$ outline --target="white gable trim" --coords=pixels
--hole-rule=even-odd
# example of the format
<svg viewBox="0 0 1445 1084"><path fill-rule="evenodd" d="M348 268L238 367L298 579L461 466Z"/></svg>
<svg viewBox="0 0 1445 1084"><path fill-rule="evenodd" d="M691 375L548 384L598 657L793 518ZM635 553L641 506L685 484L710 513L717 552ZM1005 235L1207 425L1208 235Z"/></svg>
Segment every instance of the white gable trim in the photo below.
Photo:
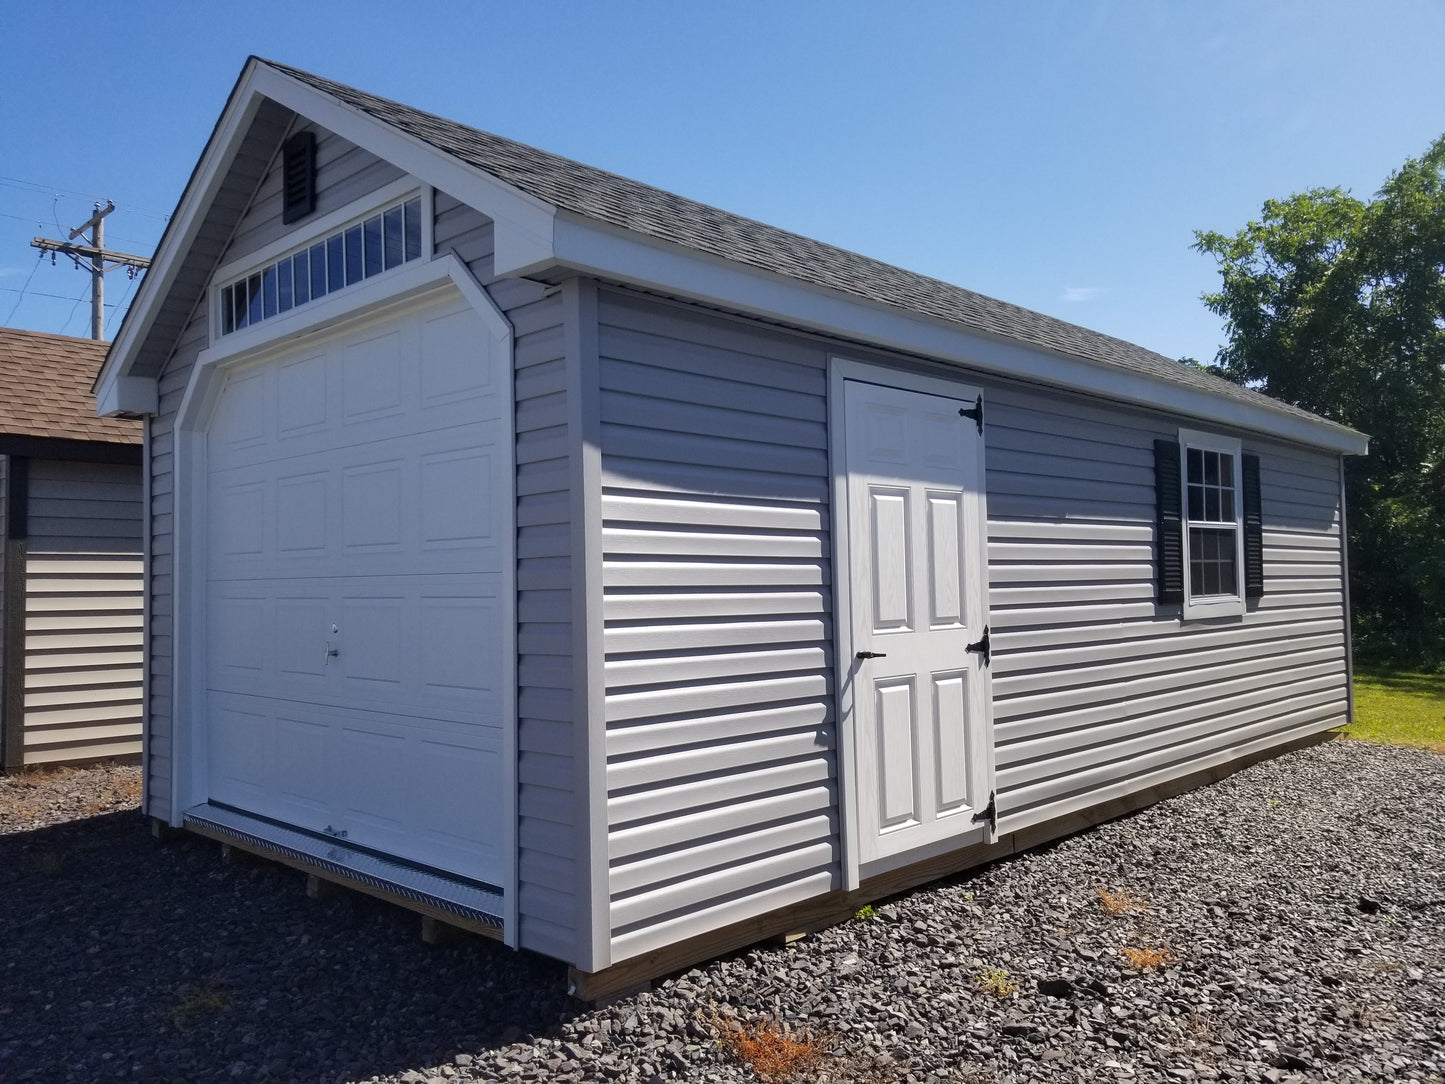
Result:
<svg viewBox="0 0 1445 1084"><path fill-rule="evenodd" d="M552 249L552 224L555 208L358 109L252 58L247 64L176 211L172 229L163 240L132 310L110 351L96 385L99 403L119 402L119 395L109 387L129 373L181 268L208 210L221 188L238 149L263 100L270 99L397 166L419 181L443 190L493 219L498 263L533 262Z"/></svg>
<svg viewBox="0 0 1445 1084"><path fill-rule="evenodd" d="M966 329L951 323L845 295L770 272L763 271L560 212L554 226L556 262L583 272L885 348L953 363L980 371L1027 379L1236 428L1263 433L1343 454L1366 454L1368 438L1323 419L1316 421L1145 375ZM540 267L504 268L499 262L496 274L524 274Z"/></svg>
<svg viewBox="0 0 1445 1084"><path fill-rule="evenodd" d="M248 64L177 212L177 226L155 258L160 274L153 284L148 277L97 382L97 398L103 405L121 401L111 384L128 373L202 220L262 99L270 98L478 210L494 221L494 275L513 278L559 266L881 347L1170 412L1214 425L1261 433L1340 454L1366 454L1368 438L1323 419L1317 421L1142 374L1070 356L847 295L564 212L316 88L253 58Z"/></svg>

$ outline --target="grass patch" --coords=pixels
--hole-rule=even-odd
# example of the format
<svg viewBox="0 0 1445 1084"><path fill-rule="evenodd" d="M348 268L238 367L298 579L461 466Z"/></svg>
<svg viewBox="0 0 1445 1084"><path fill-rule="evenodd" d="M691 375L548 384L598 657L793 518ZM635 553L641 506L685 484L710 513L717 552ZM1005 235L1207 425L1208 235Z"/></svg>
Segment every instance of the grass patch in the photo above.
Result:
<svg viewBox="0 0 1445 1084"><path fill-rule="evenodd" d="M1166 948L1147 948L1126 946L1121 949L1122 954L1135 969L1144 972L1151 972L1175 962L1176 958L1171 951Z"/></svg>
<svg viewBox="0 0 1445 1084"><path fill-rule="evenodd" d="M1100 888L1095 891L1101 907L1108 916L1118 916L1143 911L1147 909L1145 901L1125 891L1112 891Z"/></svg>
<svg viewBox="0 0 1445 1084"><path fill-rule="evenodd" d="M230 1001L224 990L213 982L201 985L185 985L177 990L169 1014L173 1025L178 1032L190 1031L207 1017L223 1012L229 1008Z"/></svg>
<svg viewBox="0 0 1445 1084"><path fill-rule="evenodd" d="M982 991L995 997L1002 998L1010 996L1019 991L1019 984L1005 969L996 967L987 969L975 976L975 985Z"/></svg>
<svg viewBox="0 0 1445 1084"><path fill-rule="evenodd" d="M1411 672L1357 671L1354 684L1355 700L1355 721L1346 731L1348 737L1359 740L1426 749L1445 754L1445 674L1430 674Z"/></svg>

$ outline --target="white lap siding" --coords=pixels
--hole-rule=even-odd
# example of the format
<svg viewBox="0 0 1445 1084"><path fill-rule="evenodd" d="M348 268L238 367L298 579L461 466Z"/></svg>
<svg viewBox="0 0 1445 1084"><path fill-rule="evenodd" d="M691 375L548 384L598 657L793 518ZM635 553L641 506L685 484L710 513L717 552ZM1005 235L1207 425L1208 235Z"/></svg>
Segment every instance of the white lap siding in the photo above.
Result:
<svg viewBox="0 0 1445 1084"><path fill-rule="evenodd" d="M991 622L994 632L993 690L1000 831L1026 827L1192 771L1344 722L1348 713L1337 460L1244 435L1244 451L1260 456L1265 555L1265 596L1242 618L1181 621L1178 609L1155 606L1153 440L1177 437L1178 425L1148 415L1062 397L1001 388L990 395L987 434Z"/></svg>
<svg viewBox="0 0 1445 1084"><path fill-rule="evenodd" d="M614 961L820 894L839 884L831 652L832 591L826 417L826 352L816 345L747 325L603 291L599 308L608 870Z"/></svg>
<svg viewBox="0 0 1445 1084"><path fill-rule="evenodd" d="M29 511L25 598L24 762L30 764L134 755L141 749L142 582L140 470L134 465L32 459L29 468Z"/></svg>

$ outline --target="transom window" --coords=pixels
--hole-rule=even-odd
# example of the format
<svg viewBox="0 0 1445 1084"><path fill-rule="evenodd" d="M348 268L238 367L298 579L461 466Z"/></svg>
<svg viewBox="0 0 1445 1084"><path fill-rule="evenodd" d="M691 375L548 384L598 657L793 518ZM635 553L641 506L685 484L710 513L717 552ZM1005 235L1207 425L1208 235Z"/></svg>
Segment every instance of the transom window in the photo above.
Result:
<svg viewBox="0 0 1445 1084"><path fill-rule="evenodd" d="M219 292L219 325L222 336L264 321L422 256L422 207L419 195L385 208L222 287Z"/></svg>
<svg viewBox="0 0 1445 1084"><path fill-rule="evenodd" d="M1239 613L1243 610L1240 584L1243 561L1241 510L1240 446L1236 439L1182 430L1180 437L1184 458L1182 476L1185 518L1185 565L1187 569L1186 616Z"/></svg>

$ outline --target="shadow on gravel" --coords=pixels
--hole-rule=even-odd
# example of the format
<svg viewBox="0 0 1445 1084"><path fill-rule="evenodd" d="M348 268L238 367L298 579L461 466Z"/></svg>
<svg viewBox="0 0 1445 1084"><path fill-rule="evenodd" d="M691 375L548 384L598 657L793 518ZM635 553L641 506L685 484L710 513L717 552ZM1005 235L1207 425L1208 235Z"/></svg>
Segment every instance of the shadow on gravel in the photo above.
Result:
<svg viewBox="0 0 1445 1084"><path fill-rule="evenodd" d="M306 898L301 873L251 858L223 864L218 845L189 837L157 843L139 813L123 812L0 837L0 1081L73 1080L365 1080L550 1031L580 1007L565 996L561 965L477 938L439 947L421 943L417 917L359 894L345 893L319 901Z"/></svg>

